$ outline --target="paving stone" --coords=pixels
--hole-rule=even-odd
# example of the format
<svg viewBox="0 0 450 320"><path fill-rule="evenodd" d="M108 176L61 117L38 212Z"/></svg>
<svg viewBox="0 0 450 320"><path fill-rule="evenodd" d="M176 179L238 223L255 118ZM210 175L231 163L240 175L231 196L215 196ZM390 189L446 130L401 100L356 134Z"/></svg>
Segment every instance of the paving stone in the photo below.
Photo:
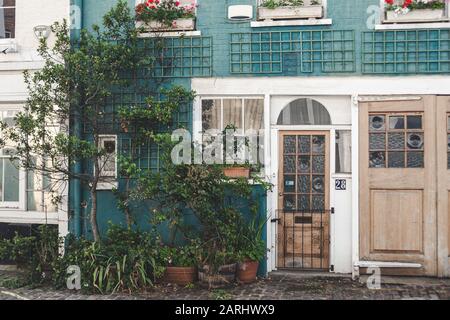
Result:
<svg viewBox="0 0 450 320"><path fill-rule="evenodd" d="M105 295L84 295L80 293L71 291L56 291L49 288L24 288L12 289L0 288L0 300L19 300L26 299L35 300L39 299L46 300L139 300L143 299L150 300L184 300L213 299L218 296L236 300L260 299L307 300L338 299L348 300L352 299L367 300L383 300L398 299L409 300L413 299L422 300L448 300L450 296L450 282L433 280L428 284L426 279L419 279L417 285L410 281L405 284L382 284L380 290L369 290L364 283L357 282L347 278L333 277L294 277L286 276L272 280L262 280L250 285L239 285L226 289L221 289L220 294L216 291L210 291L197 287L190 289L173 286L161 286L144 293L132 295L123 294ZM0 271L0 281L3 276Z"/></svg>

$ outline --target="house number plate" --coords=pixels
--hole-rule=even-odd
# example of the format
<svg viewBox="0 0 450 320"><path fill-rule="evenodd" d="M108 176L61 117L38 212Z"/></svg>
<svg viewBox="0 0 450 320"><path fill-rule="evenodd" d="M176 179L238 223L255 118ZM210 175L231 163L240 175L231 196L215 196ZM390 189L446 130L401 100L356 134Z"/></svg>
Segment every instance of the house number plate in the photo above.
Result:
<svg viewBox="0 0 450 320"><path fill-rule="evenodd" d="M346 190L346 183L347 183L346 179L336 179L335 182L335 190Z"/></svg>

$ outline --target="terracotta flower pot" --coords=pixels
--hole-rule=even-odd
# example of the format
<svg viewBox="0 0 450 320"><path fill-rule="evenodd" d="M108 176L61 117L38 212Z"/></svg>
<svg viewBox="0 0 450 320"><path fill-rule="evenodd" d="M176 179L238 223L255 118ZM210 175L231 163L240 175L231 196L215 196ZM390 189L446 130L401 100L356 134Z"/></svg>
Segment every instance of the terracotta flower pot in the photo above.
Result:
<svg viewBox="0 0 450 320"><path fill-rule="evenodd" d="M200 284L205 287L212 288L220 288L228 286L236 281L236 264L230 264L219 267L218 273L212 273L210 266L204 266L200 268L198 273Z"/></svg>
<svg viewBox="0 0 450 320"><path fill-rule="evenodd" d="M225 167L227 168L223 168L223 172L226 177L233 178L247 178L247 180L250 176L250 168L242 167Z"/></svg>
<svg viewBox="0 0 450 320"><path fill-rule="evenodd" d="M255 261L244 261L246 262L239 263L238 266L237 274L238 280L239 282L247 284L255 282L257 278L257 273L259 266L259 262Z"/></svg>
<svg viewBox="0 0 450 320"><path fill-rule="evenodd" d="M163 280L168 283L176 284L181 286L185 286L191 283L193 283L197 281L198 272L196 267L167 267Z"/></svg>

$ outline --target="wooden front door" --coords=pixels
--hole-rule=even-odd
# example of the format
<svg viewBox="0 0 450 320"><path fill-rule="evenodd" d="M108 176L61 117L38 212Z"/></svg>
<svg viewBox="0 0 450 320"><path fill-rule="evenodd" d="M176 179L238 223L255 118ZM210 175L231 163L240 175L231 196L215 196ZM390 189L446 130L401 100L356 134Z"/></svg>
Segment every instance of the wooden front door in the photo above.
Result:
<svg viewBox="0 0 450 320"><path fill-rule="evenodd" d="M329 268L329 151L329 132L299 131L282 131L279 135L280 152L279 157L279 178L278 243L278 268L325 269Z"/></svg>
<svg viewBox="0 0 450 320"><path fill-rule="evenodd" d="M450 201L450 116L450 96L439 96L437 99L437 151L438 191L438 216L437 220L438 232L438 276L450 276Z"/></svg>
<svg viewBox="0 0 450 320"><path fill-rule="evenodd" d="M365 261L398 262L412 263L403 265L411 268L385 269L384 273L436 275L436 229L436 196L437 192L436 159L436 96L424 96L408 99L365 102L360 104L360 143L360 260ZM414 269L413 264L423 266Z"/></svg>

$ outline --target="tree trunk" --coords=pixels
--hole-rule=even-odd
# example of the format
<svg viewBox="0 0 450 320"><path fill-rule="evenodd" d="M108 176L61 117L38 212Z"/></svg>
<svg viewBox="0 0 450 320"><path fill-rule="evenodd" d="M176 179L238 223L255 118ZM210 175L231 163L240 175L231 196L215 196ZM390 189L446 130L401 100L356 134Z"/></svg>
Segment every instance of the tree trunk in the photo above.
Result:
<svg viewBox="0 0 450 320"><path fill-rule="evenodd" d="M97 194L96 185L91 191L91 199L92 203L91 206L90 221L93 235L95 243L96 242L100 242L100 235L97 220Z"/></svg>
<svg viewBox="0 0 450 320"><path fill-rule="evenodd" d="M127 203L124 211L127 225L128 229L131 229L133 223L129 206L129 204ZM129 199L130 180L131 179L127 178L126 183L125 193L126 195L126 201L130 200Z"/></svg>

